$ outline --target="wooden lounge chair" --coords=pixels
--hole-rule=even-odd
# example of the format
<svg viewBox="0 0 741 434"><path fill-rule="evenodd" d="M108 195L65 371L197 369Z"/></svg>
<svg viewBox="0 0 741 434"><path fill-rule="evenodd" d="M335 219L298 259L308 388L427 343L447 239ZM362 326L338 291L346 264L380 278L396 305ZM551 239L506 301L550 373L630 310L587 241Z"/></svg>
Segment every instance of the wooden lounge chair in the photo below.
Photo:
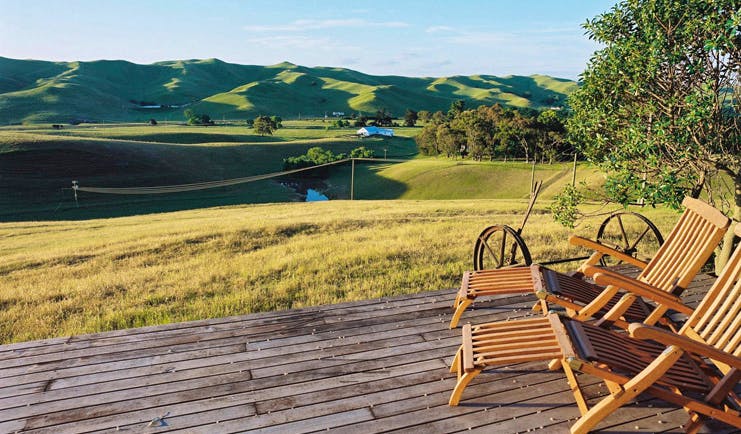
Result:
<svg viewBox="0 0 741 434"><path fill-rule="evenodd" d="M589 277L602 269L596 266L602 257L609 255L642 269L635 281L643 289L649 287L656 291L678 295L692 280L708 259L730 225L730 220L716 209L700 200L685 198L683 202L685 210L669 235L652 260L647 263L596 242L576 236L570 238L570 243L593 249L594 253L586 260L573 276L555 272L539 266L505 269L485 270L477 272L466 272L454 303L455 312L450 323L450 328L455 328L466 308L479 296L525 293L535 290L544 308L547 303L555 303L569 310L569 314L579 319L604 316L610 311L609 319L618 323L622 315L629 321L641 321L650 314L655 322L665 311L657 311L634 296L622 299L623 295L615 285L602 286L593 284L581 278L585 275ZM620 276L617 272L610 275Z"/></svg>
<svg viewBox="0 0 741 434"><path fill-rule="evenodd" d="M606 329L551 313L544 317L471 326L467 323L463 329L463 342L454 359L451 371L458 373L458 381L449 401L449 405L458 405L462 392L473 377L489 366L558 358L573 392L582 417L571 427L571 433L586 433L618 408L645 392L665 401L684 408L690 415L690 421L684 426L687 432L697 432L706 418L712 418L741 429L741 400L734 392L741 376L741 246L739 244L730 260L699 305L694 311L678 302L672 304L693 313L678 333L639 323L630 324L628 333ZM611 393L589 409L573 371L598 377L605 381ZM741 236L741 223L735 227L736 236Z"/></svg>

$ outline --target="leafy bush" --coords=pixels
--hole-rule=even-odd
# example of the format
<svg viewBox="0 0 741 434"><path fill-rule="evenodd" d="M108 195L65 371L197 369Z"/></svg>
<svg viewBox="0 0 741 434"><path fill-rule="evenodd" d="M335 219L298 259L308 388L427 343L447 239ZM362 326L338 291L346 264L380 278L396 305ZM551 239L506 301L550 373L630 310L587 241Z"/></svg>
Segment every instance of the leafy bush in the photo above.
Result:
<svg viewBox="0 0 741 434"><path fill-rule="evenodd" d="M577 206L584 200L583 194L574 186L570 184L567 184L562 191L562 192L556 195L553 202L550 207L554 220L566 227L574 229L575 223L579 217L580 213Z"/></svg>
<svg viewBox="0 0 741 434"><path fill-rule="evenodd" d="M345 153L334 154L331 150L326 150L319 147L313 147L308 150L306 154L293 157L288 157L283 160L283 170L292 170L320 165L349 158ZM359 147L352 150L349 157L352 158L373 158L374 152L364 147Z"/></svg>

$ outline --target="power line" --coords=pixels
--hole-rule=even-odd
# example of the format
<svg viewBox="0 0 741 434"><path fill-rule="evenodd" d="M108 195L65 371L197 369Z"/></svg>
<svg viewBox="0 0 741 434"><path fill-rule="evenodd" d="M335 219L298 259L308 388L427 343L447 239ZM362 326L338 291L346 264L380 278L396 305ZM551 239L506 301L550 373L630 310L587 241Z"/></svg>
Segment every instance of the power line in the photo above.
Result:
<svg viewBox="0 0 741 434"><path fill-rule="evenodd" d="M354 158L348 158L332 162L309 167L254 176L229 179L225 180L163 186L114 188L108 187L89 187L81 186L75 181L73 181L73 190L104 194L137 195L172 193L201 190L241 184L278 177L338 164L354 161L393 162L405 162L410 160L394 159Z"/></svg>

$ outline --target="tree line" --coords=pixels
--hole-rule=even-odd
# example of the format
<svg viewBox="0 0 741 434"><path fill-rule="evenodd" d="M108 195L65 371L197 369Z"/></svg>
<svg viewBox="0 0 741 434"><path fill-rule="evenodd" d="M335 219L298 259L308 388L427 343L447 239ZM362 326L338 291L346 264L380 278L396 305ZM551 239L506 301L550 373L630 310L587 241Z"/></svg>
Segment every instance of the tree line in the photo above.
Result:
<svg viewBox="0 0 741 434"><path fill-rule="evenodd" d="M419 119L428 123L417 136L416 141L420 152L426 155L443 155L449 157L469 157L475 160L492 159L523 159L527 162L538 161L551 163L558 160L569 158L573 155L574 147L566 140L565 115L563 111L550 109L541 111L506 108L498 104L465 110L465 101L460 100L453 103L447 114L440 111L433 113L421 111L417 114Z"/></svg>

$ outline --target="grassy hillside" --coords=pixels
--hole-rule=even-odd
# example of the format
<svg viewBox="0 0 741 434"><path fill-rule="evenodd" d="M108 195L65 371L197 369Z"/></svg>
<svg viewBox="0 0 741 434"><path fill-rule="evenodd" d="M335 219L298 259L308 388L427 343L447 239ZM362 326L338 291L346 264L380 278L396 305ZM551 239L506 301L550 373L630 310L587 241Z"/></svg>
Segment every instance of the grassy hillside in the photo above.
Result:
<svg viewBox="0 0 741 434"><path fill-rule="evenodd" d="M394 139L359 139L351 134L355 129L326 128L329 123L288 121L272 136L257 136L244 126L191 127L180 125L82 125L55 130L45 125L0 128L0 221L47 220L111 217L235 204L298 201L302 189L311 186L324 192L332 199L350 198L351 165L337 166L303 177L281 178L193 192L144 196L117 196L80 192L76 203L70 183L75 179L82 187L134 187L172 185L237 178L281 171L283 158L304 154L310 147L319 146L336 153L347 153L360 145L373 150L377 157L402 158L406 162L380 163L358 163L356 167L354 193L355 199L460 199L525 198L529 192L532 166L520 163L458 161L440 158L424 158L417 156L413 137L420 128L397 128ZM551 199L571 177L571 164L537 165L535 177L545 182L541 197ZM592 167L580 166L577 177L593 185L601 185L601 177Z"/></svg>
<svg viewBox="0 0 741 434"><path fill-rule="evenodd" d="M369 164L356 167L355 197L366 199L390 199L394 198L431 200L480 199L503 199L528 198L531 185L532 165L523 163L485 162L458 161L440 158L424 158L396 164ZM568 163L558 163L550 165L536 165L535 179L544 181L539 198L552 199L568 183L572 180L572 165ZM595 168L581 163L577 169L577 182L585 181L589 185L598 186L603 183L603 177ZM349 176L349 168L338 169L330 180L340 184Z"/></svg>
<svg viewBox="0 0 741 434"><path fill-rule="evenodd" d="M394 76L373 76L342 68L304 67L285 62L271 66L261 66L230 64L216 59L172 61L141 65L123 61L53 62L0 58L0 124L31 122L49 122L66 123L74 120L109 121L182 120L185 107L217 118L252 118L259 114L278 114L285 118L318 117L335 111L371 114L383 107L400 118L408 107L417 110L448 110L452 101L462 99L471 107L501 103L509 106L539 108L563 104L567 96L577 85L573 81L538 75L500 77L481 75L467 77L417 78ZM144 104L175 106L162 108L144 108Z"/></svg>
<svg viewBox="0 0 741 434"><path fill-rule="evenodd" d="M291 308L454 287L459 284L461 273L471 267L471 251L475 237L485 227L495 223L518 225L526 206L526 200L473 200L450 201L340 201L227 207L82 222L0 223L0 343L189 320ZM553 222L542 201L538 204L523 234L537 261L574 256L566 241L569 231ZM642 209L665 233L677 218L677 213L658 209ZM576 232L592 238L602 217L584 221Z"/></svg>
<svg viewBox="0 0 741 434"><path fill-rule="evenodd" d="M296 192L281 184L279 179L186 193L146 196L115 196L80 192L76 204L71 187L72 180L77 180L80 186L107 187L158 186L237 178L282 171L282 158L303 154L311 147L320 146L338 153L346 153L361 145L382 154L384 149L392 156L409 156L417 152L412 138L376 139L358 140L349 129L324 129L302 122L290 123L273 136L256 136L246 126L203 127L171 126L80 126L54 130L47 126L0 130L0 175L3 181L0 187L0 220L63 219L117 216L244 203L282 202L298 199Z"/></svg>

